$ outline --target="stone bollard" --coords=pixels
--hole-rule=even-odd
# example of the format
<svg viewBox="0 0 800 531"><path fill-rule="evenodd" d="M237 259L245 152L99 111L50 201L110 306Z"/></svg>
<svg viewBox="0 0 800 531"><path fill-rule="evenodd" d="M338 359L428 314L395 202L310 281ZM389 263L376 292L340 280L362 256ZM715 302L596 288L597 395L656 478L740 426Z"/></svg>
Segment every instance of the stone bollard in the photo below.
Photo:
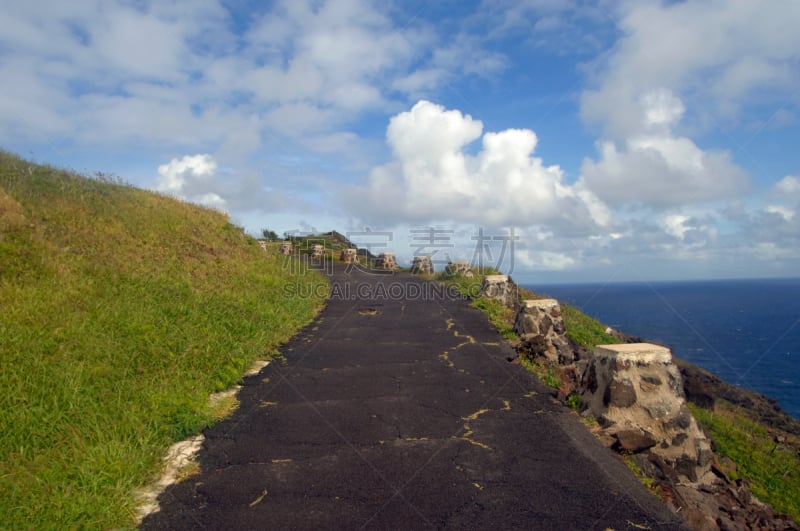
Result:
<svg viewBox="0 0 800 531"><path fill-rule="evenodd" d="M293 250L293 246L292 242L288 241L283 241L281 244L280 249L280 253L283 255L289 255L291 254Z"/></svg>
<svg viewBox="0 0 800 531"><path fill-rule="evenodd" d="M486 275L483 280L480 290L480 295L486 298L500 301L505 306L512 308L516 308L518 301L518 291L515 284L508 275Z"/></svg>
<svg viewBox="0 0 800 531"><path fill-rule="evenodd" d="M686 481L698 483L709 470L712 457L711 444L685 405L682 378L668 348L646 343L597 346L582 379L583 399L589 410L612 437L616 439L615 445L618 449L635 453L649 449L660 457Z"/></svg>
<svg viewBox="0 0 800 531"><path fill-rule="evenodd" d="M539 299L537 300L526 300L522 302L515 319L514 329L533 351L531 355L541 355L551 362L564 364L574 362L574 352L568 341L560 305L556 299Z"/></svg>
<svg viewBox="0 0 800 531"><path fill-rule="evenodd" d="M412 262L412 273L419 274L432 274L434 273L432 261L430 256L414 256Z"/></svg>
<svg viewBox="0 0 800 531"><path fill-rule="evenodd" d="M447 273L451 275L462 275L471 277L473 275L470 269L470 265L468 261L449 261L446 267Z"/></svg>
<svg viewBox="0 0 800 531"><path fill-rule="evenodd" d="M356 248L349 248L345 249L342 249L340 256L340 260L348 264L359 263L359 261Z"/></svg>
<svg viewBox="0 0 800 531"><path fill-rule="evenodd" d="M396 262L395 253L391 252L386 252L380 254L374 263L374 268L379 269L389 270L400 269Z"/></svg>
<svg viewBox="0 0 800 531"><path fill-rule="evenodd" d="M311 258L314 259L319 259L323 258L325 249L323 245L321 244L313 244L311 247Z"/></svg>

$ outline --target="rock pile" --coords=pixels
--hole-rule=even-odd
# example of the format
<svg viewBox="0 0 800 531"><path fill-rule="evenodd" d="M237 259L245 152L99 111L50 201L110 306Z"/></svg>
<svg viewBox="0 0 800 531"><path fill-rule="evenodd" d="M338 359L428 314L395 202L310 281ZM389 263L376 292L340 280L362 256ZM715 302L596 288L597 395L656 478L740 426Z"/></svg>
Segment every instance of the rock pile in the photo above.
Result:
<svg viewBox="0 0 800 531"><path fill-rule="evenodd" d="M486 298L499 301L505 306L512 308L518 307L518 290L516 284L512 281L508 275L486 275L483 279L480 291L480 295Z"/></svg>
<svg viewBox="0 0 800 531"><path fill-rule="evenodd" d="M412 262L411 268L413 273L418 274L433 274L434 271L432 261L430 256L414 256Z"/></svg>
<svg viewBox="0 0 800 531"><path fill-rule="evenodd" d="M615 448L621 451L636 453L649 449L671 467L683 482L701 483L709 471L712 457L711 444L685 405L682 378L668 348L647 343L633 344L607 345L596 347L582 378L582 397L589 411L615 440Z"/></svg>
<svg viewBox="0 0 800 531"><path fill-rule="evenodd" d="M739 479L734 462L714 456L712 444L684 403L689 394L695 404L712 407L716 397L734 395L711 376L676 365L667 347L648 343L613 330L607 331L624 344L599 346L592 352L568 338L559 304L553 299L524 301L516 315L515 328L521 339L516 345L519 356L546 364L559 378L558 388L553 391L554 396L598 420L592 429L609 447L634 461L651 482L651 487L673 511L685 518L690 528L698 530L791 529L800 531L800 527L788 516L778 514L751 494L746 482ZM748 407L750 401L741 399L733 402ZM770 409L766 399L762 409ZM681 374L689 374L685 382Z"/></svg>
<svg viewBox="0 0 800 531"><path fill-rule="evenodd" d="M342 250L340 256L340 260L346 263L351 264L355 264L359 263L359 260L356 248L346 248Z"/></svg>
<svg viewBox="0 0 800 531"><path fill-rule="evenodd" d="M471 277L473 274L470 269L470 265L468 261L449 261L446 267L446 272L451 275L462 275Z"/></svg>
<svg viewBox="0 0 800 531"><path fill-rule="evenodd" d="M400 269L396 261L395 253L391 252L386 252L380 254L374 262L374 268L377 269L387 270L391 270Z"/></svg>
<svg viewBox="0 0 800 531"><path fill-rule="evenodd" d="M574 352L567 338L564 322L559 303L553 299L523 300L516 315L514 328L521 339L525 355L531 358L542 357L551 363L563 365L574 361Z"/></svg>
<svg viewBox="0 0 800 531"><path fill-rule="evenodd" d="M319 259L323 258L325 249L322 244L313 244L311 247L311 259Z"/></svg>

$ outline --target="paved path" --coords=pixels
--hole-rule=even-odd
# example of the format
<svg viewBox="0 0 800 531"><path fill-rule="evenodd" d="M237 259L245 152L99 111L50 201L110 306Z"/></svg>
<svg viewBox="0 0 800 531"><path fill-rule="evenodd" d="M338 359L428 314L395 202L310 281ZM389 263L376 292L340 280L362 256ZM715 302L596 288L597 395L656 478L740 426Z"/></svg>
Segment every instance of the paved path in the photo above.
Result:
<svg viewBox="0 0 800 531"><path fill-rule="evenodd" d="M274 362L256 376L247 379L240 394L241 408L230 418L209 429L200 460L203 473L169 489L160 497L162 511L145 519L143 529L421 529L432 528L509 529L680 529L683 524L633 478L626 468L581 425L574 413L552 401L545 386L523 368L506 361L514 354L480 312L471 309L465 301L443 296L442 289L407 275L378 276L354 271L346 275L339 268L332 278L336 295L316 321L282 349L286 363Z"/></svg>

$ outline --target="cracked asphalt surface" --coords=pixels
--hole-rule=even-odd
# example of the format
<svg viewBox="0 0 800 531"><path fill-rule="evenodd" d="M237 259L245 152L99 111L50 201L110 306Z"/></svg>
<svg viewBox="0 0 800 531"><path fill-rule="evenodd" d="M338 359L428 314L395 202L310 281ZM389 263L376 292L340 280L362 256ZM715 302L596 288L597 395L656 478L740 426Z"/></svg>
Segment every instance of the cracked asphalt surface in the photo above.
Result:
<svg viewBox="0 0 800 531"><path fill-rule="evenodd" d="M204 447L198 457L201 473L167 489L159 498L161 511L144 519L141 529L423 529L427 528L514 529L686 529L685 524L648 492L619 461L586 430L573 412L554 402L541 382L522 367L507 362L514 354L481 312L434 284L405 274L375 275L338 265L331 275L334 295L316 321L281 349L286 362L274 361L255 376L247 378L239 394L240 408L229 418L206 430Z"/></svg>

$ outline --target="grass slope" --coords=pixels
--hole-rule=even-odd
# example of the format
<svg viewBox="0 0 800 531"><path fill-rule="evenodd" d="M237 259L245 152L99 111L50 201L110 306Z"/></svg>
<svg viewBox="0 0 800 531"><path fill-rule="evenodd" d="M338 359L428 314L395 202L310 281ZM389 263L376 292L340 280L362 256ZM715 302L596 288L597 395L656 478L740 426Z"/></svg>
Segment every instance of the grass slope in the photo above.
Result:
<svg viewBox="0 0 800 531"><path fill-rule="evenodd" d="M289 282L325 283L315 274L292 278L280 257L265 252L222 214L108 180L86 178L30 163L0 151L0 389L0 520L4 528L113 528L133 526L133 489L147 482L158 468L163 451L170 443L211 423L207 395L233 385L254 360L269 357L296 329L310 321L322 304L320 299L286 296L290 293L322 293L326 290L286 290Z"/></svg>

